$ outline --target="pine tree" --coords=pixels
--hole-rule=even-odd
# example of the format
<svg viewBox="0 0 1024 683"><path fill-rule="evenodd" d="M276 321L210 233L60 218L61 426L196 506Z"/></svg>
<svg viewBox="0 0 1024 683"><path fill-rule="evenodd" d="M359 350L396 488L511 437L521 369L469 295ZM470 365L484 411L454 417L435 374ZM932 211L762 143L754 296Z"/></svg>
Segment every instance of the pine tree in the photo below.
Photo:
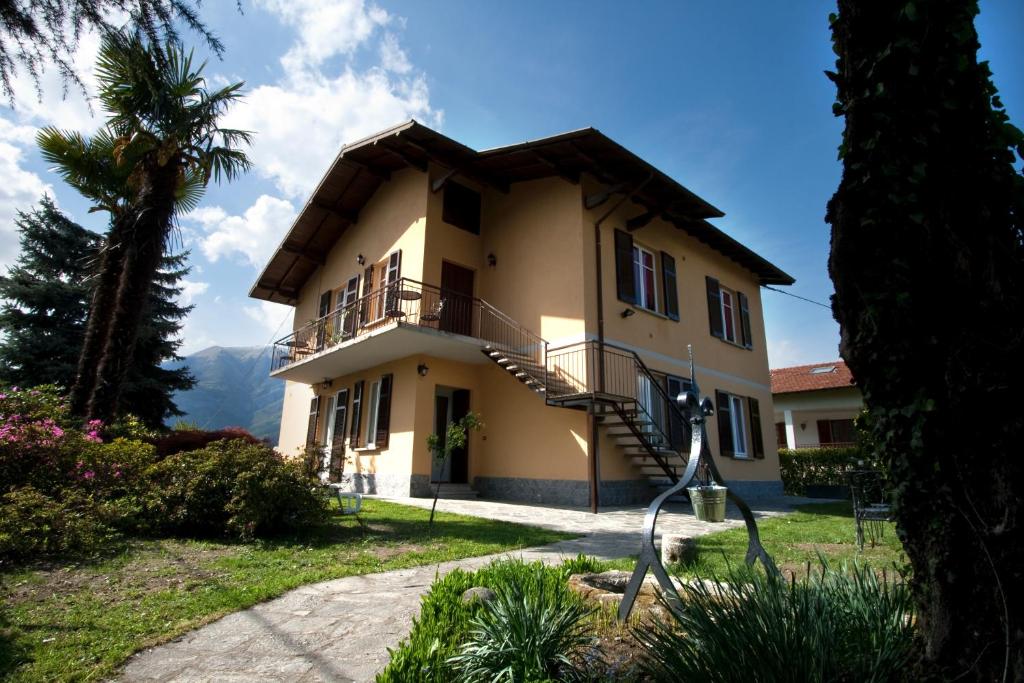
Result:
<svg viewBox="0 0 1024 683"><path fill-rule="evenodd" d="M74 379L91 290L85 279L100 243L99 236L81 227L63 215L45 195L38 207L28 212L19 212L15 221L20 233L21 253L15 265L10 267L6 276L0 276L0 296L4 301L0 309L0 381L16 385L36 385L50 383L68 387Z"/></svg>
<svg viewBox="0 0 1024 683"><path fill-rule="evenodd" d="M51 199L45 196L38 207L28 212L19 212L15 221L20 233L21 253L17 261L0 280L0 362L0 381L26 387L48 383L68 387L74 378L85 329L102 237L74 223L56 208ZM196 382L186 368L166 369L161 364L182 358L176 353L181 343L177 338L183 320L193 307L180 305L176 300L181 291L179 283L189 272L186 253L166 256L150 292L119 412L137 414L150 428L159 428L167 417L182 414L172 400L173 392L191 389Z"/></svg>

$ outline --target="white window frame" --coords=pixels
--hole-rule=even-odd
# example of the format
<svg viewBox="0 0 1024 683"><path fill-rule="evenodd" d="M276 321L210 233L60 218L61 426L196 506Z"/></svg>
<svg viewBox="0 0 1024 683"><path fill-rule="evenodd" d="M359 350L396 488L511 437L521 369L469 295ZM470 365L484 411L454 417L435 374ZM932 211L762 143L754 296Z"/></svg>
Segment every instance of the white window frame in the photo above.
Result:
<svg viewBox="0 0 1024 683"><path fill-rule="evenodd" d="M735 292L724 287L720 287L720 307L722 318L722 329L723 339L731 343L737 343L736 339L737 325L737 310L738 302ZM726 298L728 298L729 302L727 307ZM730 337L730 327L732 335Z"/></svg>
<svg viewBox="0 0 1024 683"><path fill-rule="evenodd" d="M367 405L368 409L367 415L366 434L365 444L367 449L371 449L376 448L375 440L379 410L381 378L378 378L371 383L369 388Z"/></svg>
<svg viewBox="0 0 1024 683"><path fill-rule="evenodd" d="M633 265L636 305L651 311L658 311L658 264L656 256L652 251L634 243L633 248ZM644 274L648 269L652 276L652 291L646 292L644 285L645 281ZM642 263L644 254L650 256L651 264L649 268Z"/></svg>
<svg viewBox="0 0 1024 683"><path fill-rule="evenodd" d="M733 453L734 457L742 459L750 457L746 428L745 401L743 397L731 395L729 395L730 409L730 419L733 435Z"/></svg>

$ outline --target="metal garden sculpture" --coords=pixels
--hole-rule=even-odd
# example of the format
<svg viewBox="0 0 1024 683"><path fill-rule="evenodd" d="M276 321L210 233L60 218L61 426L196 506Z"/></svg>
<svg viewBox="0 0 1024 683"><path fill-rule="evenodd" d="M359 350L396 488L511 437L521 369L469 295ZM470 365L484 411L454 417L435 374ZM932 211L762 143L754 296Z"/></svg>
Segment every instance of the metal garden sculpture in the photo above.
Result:
<svg viewBox="0 0 1024 683"><path fill-rule="evenodd" d="M711 455L706 432L706 419L714 414L715 409L712 401L709 397L700 398L691 345L689 349L691 390L677 395L677 405L669 409L679 411L691 426L690 453L685 471L676 484L655 498L649 507L644 519L641 551L636 567L620 604L618 616L621 621L625 621L631 612L637 596L649 569L653 572L670 606L674 608L681 608L681 600L661 561L654 539L656 521L661 508L668 499L679 494L695 479L699 467L705 467L716 481L724 482ZM730 487L726 495L736 506L743 516L748 534L748 546L745 562L749 566L759 559L768 574L779 576L779 572L773 561L761 544L756 522L750 508Z"/></svg>

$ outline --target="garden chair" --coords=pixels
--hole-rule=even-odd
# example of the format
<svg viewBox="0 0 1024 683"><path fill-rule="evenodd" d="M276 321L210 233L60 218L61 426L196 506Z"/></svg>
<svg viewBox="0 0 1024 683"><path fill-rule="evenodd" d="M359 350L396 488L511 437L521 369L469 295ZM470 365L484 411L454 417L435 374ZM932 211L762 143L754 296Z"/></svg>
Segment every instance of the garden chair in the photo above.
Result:
<svg viewBox="0 0 1024 683"><path fill-rule="evenodd" d="M440 321L445 302L443 298L437 301L428 311L421 314L420 319L421 322L426 322L431 323Z"/></svg>
<svg viewBox="0 0 1024 683"><path fill-rule="evenodd" d="M856 529L856 537L859 549L863 551L866 530L872 548L876 545L877 540L882 537L885 523L893 520L892 507L882 473L876 470L852 470L848 475L851 490Z"/></svg>

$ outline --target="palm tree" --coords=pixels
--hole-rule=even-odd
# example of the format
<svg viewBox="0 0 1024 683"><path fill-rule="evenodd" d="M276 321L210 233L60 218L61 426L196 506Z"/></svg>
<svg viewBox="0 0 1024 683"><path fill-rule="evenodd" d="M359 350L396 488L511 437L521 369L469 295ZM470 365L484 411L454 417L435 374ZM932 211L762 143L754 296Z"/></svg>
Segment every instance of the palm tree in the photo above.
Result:
<svg viewBox="0 0 1024 683"><path fill-rule="evenodd" d="M37 138L44 155L72 186L94 201L95 209L111 212L112 223L99 268L97 294L90 306L90 318L71 405L82 417L111 420L131 358L144 303L179 215L195 207L209 181L232 180L252 167L241 146L251 143L251 133L217 125L229 105L241 97L242 82L209 93L202 73L205 63L194 68L192 52L186 54L177 42L158 45L136 34L116 32L104 37L97 66L98 100L108 115L107 126L89 141L74 133L45 128Z"/></svg>

